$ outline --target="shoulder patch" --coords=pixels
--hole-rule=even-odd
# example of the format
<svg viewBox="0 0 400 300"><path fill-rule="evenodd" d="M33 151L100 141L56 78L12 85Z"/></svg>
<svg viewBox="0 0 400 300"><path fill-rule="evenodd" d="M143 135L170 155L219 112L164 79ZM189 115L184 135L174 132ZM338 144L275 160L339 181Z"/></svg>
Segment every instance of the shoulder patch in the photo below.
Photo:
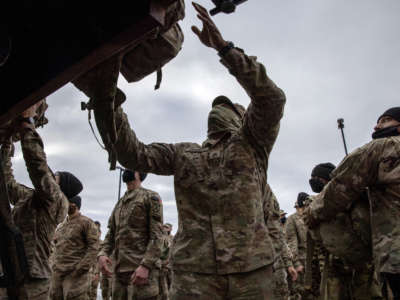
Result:
<svg viewBox="0 0 400 300"><path fill-rule="evenodd" d="M162 203L162 202L161 198L154 195L151 197L151 201L152 200L159 202L161 205Z"/></svg>

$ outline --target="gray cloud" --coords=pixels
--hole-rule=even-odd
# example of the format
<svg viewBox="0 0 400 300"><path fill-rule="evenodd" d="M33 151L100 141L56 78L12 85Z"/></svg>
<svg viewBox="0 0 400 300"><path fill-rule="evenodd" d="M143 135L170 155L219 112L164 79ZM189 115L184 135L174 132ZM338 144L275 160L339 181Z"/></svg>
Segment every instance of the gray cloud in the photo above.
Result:
<svg viewBox="0 0 400 300"><path fill-rule="evenodd" d="M312 168L317 163L330 161L338 165L344 155L340 134L337 128L336 119L342 116L345 120L349 151L370 141L370 134L379 114L389 107L399 105L398 95L400 63L398 57L400 50L399 34L400 22L399 18L400 2L396 0L354 0L262 1L250 0L238 8L236 13L228 16L222 15L215 17L215 21L226 39L232 41L251 55L255 55L266 65L269 75L287 94L287 103L279 137L270 158L268 179L284 209L293 213L293 203L299 191L311 192L307 182ZM139 83L129 84L121 77L119 84L128 96L124 108L139 138L145 142L172 142L191 141L201 143L206 134L206 121L211 102L215 96L223 94L246 106L249 102L248 97L236 81L219 62L215 51L202 46L191 32L190 25L199 23L188 1L187 16L182 25L185 36L185 45L179 56L163 69L164 77L160 91L154 91L155 75L151 75ZM117 199L118 172L108 172L107 155L96 143L89 129L86 112L80 112L79 102L87 98L70 84L48 97L50 124L40 130L48 155L49 164L53 170L67 169L77 174L85 184L82 211L92 218L101 221L104 234L107 220ZM173 178L150 175L144 185L159 192L163 200L165 220L177 225L177 212L174 203ZM16 177L23 182L29 184L23 160L14 159ZM199 1L210 7L210 1Z"/></svg>

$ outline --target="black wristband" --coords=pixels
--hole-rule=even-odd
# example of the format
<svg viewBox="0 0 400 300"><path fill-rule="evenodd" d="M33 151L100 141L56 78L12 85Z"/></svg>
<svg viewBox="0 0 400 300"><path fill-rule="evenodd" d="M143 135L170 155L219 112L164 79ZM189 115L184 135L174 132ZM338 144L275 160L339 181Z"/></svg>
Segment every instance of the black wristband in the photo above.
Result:
<svg viewBox="0 0 400 300"><path fill-rule="evenodd" d="M219 51L218 54L221 58L225 56L233 47L234 49L234 45L233 42L228 42L228 44Z"/></svg>

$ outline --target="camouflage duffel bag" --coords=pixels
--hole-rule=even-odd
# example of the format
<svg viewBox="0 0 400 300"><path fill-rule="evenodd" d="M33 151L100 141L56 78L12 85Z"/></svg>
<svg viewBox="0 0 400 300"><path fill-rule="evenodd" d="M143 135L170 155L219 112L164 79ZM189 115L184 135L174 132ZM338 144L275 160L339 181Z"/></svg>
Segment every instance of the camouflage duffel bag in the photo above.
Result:
<svg viewBox="0 0 400 300"><path fill-rule="evenodd" d="M323 245L330 253L342 259L347 263L351 265L356 266L372 260L371 230L369 208L368 202L360 200L355 203L355 204L349 212L338 214L336 218L328 222L321 223L317 229Z"/></svg>
<svg viewBox="0 0 400 300"><path fill-rule="evenodd" d="M128 82L135 82L139 81L153 72L158 71L171 60L177 56L181 49L184 39L183 33L177 22L170 29L164 32L156 34L155 36L144 41L124 55L122 62L121 71L122 74Z"/></svg>

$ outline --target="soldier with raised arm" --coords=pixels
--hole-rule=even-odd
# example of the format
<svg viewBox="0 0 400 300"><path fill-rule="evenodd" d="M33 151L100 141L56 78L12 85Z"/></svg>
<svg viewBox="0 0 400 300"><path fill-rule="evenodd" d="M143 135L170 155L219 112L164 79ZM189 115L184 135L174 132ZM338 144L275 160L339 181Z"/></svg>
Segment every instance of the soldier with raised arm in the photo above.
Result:
<svg viewBox="0 0 400 300"><path fill-rule="evenodd" d="M274 247L265 221L263 207L267 181L268 158L277 137L285 103L285 95L267 75L265 67L252 56L247 56L243 51L224 39L204 8L196 3L193 4L203 25L203 29L191 28L204 45L217 51L223 64L245 90L252 101L246 110L223 95L214 99L208 119L207 140L201 145L190 143L167 144L163 143L143 144L131 129L127 117L119 106L116 110L116 125L119 135L115 145L118 161L127 168L163 175L174 175L174 183L179 222L172 253L173 280L169 297L174 300L231 299L238 297L245 299L271 299L273 288L273 264L275 257ZM101 110L101 102L93 102L94 111Z"/></svg>
<svg viewBox="0 0 400 300"><path fill-rule="evenodd" d="M29 271L23 283L19 288L17 292L18 299L30 299L47 300L50 286L51 271L49 263L50 249L56 227L66 216L68 208L67 198L78 194L82 189L82 184L76 177L67 172L60 172L55 176L47 165L47 161L42 140L34 127L32 118L35 116L38 103L22 113L16 122L20 136L22 152L30 178L34 188L30 188L17 182L13 175L11 160L13 153L13 146L10 142L2 145L1 152L5 179L8 191L9 200L13 206L12 214L15 224L20 230L22 234Z"/></svg>

